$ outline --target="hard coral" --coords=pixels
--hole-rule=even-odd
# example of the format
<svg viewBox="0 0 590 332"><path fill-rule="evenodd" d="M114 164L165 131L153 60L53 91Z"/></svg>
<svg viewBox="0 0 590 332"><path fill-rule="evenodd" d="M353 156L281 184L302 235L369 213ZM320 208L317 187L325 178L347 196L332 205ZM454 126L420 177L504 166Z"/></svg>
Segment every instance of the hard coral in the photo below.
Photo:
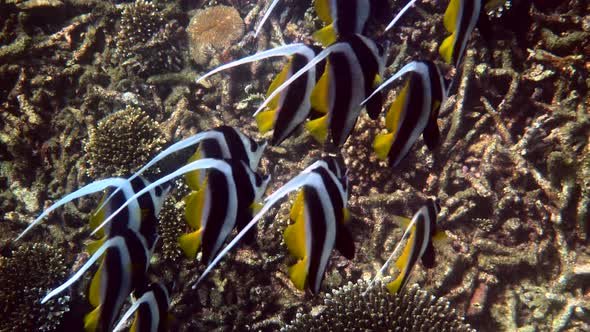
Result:
<svg viewBox="0 0 590 332"><path fill-rule="evenodd" d="M116 112L100 120L97 127L89 130L89 137L85 147L89 164L88 175L92 177L106 177L127 175L137 170L159 151L164 143L159 123L153 120L141 109L128 106L123 110Z"/></svg>
<svg viewBox="0 0 590 332"><path fill-rule="evenodd" d="M283 328L282 331L474 331L469 325L463 322L463 318L459 317L448 301L443 298L437 298L416 286L410 287L399 295L391 295L383 283L378 282L363 295L369 284L360 279L357 283L351 283L326 295L324 302L325 308L320 314L316 316L309 314L298 314L297 318L289 325Z"/></svg>
<svg viewBox="0 0 590 332"><path fill-rule="evenodd" d="M229 47L244 35L244 23L239 13L235 8L227 6L215 6L207 8L196 13L192 18L187 29L191 57L196 63L201 65L205 64L212 55L214 51L223 51Z"/></svg>
<svg viewBox="0 0 590 332"><path fill-rule="evenodd" d="M60 325L63 315L70 310L69 306L70 298L67 294L53 299L42 305L39 301L66 277L67 267L61 254L55 247L43 243L25 244L13 252L11 256L0 256L0 306L1 310L0 331L47 331L54 330Z"/></svg>
<svg viewBox="0 0 590 332"><path fill-rule="evenodd" d="M124 7L119 24L119 31L115 38L115 62L126 67L126 69L141 76L145 76L170 71L179 71L182 67L182 61L178 44L179 36L182 30L175 20L169 21L158 7L152 3L144 0L138 0Z"/></svg>

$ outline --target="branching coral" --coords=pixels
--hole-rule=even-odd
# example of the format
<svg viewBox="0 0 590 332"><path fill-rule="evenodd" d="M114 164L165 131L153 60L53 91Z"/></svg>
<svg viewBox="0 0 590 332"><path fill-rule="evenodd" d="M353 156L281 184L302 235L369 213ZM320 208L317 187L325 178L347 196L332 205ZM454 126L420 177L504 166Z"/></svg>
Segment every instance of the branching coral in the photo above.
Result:
<svg viewBox="0 0 590 332"><path fill-rule="evenodd" d="M226 6L214 6L199 11L192 17L187 30L191 58L198 64L202 65L207 63L212 55L216 52L222 52L227 49L244 35L244 23L239 13L235 8Z"/></svg>
<svg viewBox="0 0 590 332"><path fill-rule="evenodd" d="M341 288L333 290L331 294L326 294L324 301L324 308L317 314L299 314L294 322L282 329L281 331L419 331L473 331L468 324L463 322L463 318L459 317L448 301L443 298L437 298L416 286L410 287L398 296L390 294L384 284L378 282L366 292L368 285L365 281L359 280L356 284L349 283Z"/></svg>
<svg viewBox="0 0 590 332"><path fill-rule="evenodd" d="M41 304L40 300L67 276L67 268L64 259L56 247L42 243L24 244L7 256L0 256L0 305L2 316L0 323L0 331L30 331L34 330L45 331L55 330L60 324L64 314L69 311L70 296L64 295L53 299L45 304Z"/></svg>
<svg viewBox="0 0 590 332"><path fill-rule="evenodd" d="M97 127L89 130L89 138L85 145L89 165L88 174L93 177L107 177L131 174L142 166L162 148L164 142L158 123L153 120L144 112L140 109L128 106L123 110L116 112L99 121Z"/></svg>

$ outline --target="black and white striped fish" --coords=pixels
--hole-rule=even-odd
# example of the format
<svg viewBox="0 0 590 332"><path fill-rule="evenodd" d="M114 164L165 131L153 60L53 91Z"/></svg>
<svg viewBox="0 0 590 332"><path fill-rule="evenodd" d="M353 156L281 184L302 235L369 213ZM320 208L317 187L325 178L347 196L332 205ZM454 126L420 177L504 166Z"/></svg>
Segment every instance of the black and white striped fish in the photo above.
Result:
<svg viewBox="0 0 590 332"><path fill-rule="evenodd" d="M289 274L296 287L302 289L307 288L315 293L319 292L330 253L336 247L346 258L352 258L354 254L354 243L350 234L344 224L348 218L347 202L348 198L348 182L345 169L342 164L333 158L327 158L314 163L265 199L265 205L233 240L223 249L207 267L193 288L195 288L216 265L263 216L267 211L284 197L294 191L301 190L297 197L291 212L291 218L296 222L285 230L285 241L290 252L299 259L298 263L289 268Z"/></svg>
<svg viewBox="0 0 590 332"><path fill-rule="evenodd" d="M328 25L313 34L314 38L325 46L328 46L334 43L340 38L345 38L352 35L359 34L363 34L365 26L370 14L371 8L369 0L315 0L315 9L319 18Z"/></svg>
<svg viewBox="0 0 590 332"><path fill-rule="evenodd" d="M380 81L384 70L385 57L383 48L370 39L361 35L352 35L341 39L318 54L313 60L278 87L275 91L281 91L286 88L297 78L313 68L327 57L327 61L324 72L315 86L311 96L311 105L317 116L312 120L306 123L306 127L319 142L325 142L330 131L334 143L338 146L343 145L353 129L362 108L361 102L371 94L369 99L366 103L368 113L371 118L376 118L381 110L382 102L380 92L372 93Z"/></svg>
<svg viewBox="0 0 590 332"><path fill-rule="evenodd" d="M270 85L267 92L267 102L254 113L259 130L263 133L273 129L272 145L278 145L291 135L296 128L305 121L310 111L310 95L316 80L315 67L310 69L306 74L294 81L292 85L287 89L279 91L275 91L277 87L307 64L314 57L315 53L312 49L302 44L289 44L252 55L221 66L209 72L197 79L197 83L208 77L224 70L248 63L272 57L287 56L291 59Z"/></svg>
<svg viewBox="0 0 590 332"><path fill-rule="evenodd" d="M392 281L387 284L387 287L392 294L396 294L404 288L415 265L421 259L425 268L433 268L435 261L435 253L432 241L446 237L443 231L437 231L437 216L440 209L437 201L429 199L426 204L418 210L411 220L402 218L403 223L408 225L401 240L397 247L378 273L378 278L386 270L396 255L401 243L407 242L400 257L396 259L395 264L400 271L399 275Z"/></svg>
<svg viewBox="0 0 590 332"><path fill-rule="evenodd" d="M97 260L101 259L101 265L93 277L89 288L88 297L90 303L94 309L84 317L84 327L86 331L96 331L111 330L112 326L128 296L145 281L145 276L152 254L144 237L137 231L128 229L119 234L107 239L78 271L63 284L50 292L41 302L43 304L66 289L79 279Z"/></svg>
<svg viewBox="0 0 590 332"><path fill-rule="evenodd" d="M159 281L158 283L152 283L144 290L139 294L139 298L136 299L131 306L123 315L119 322L112 331L121 331L126 321L135 313L135 317L130 329L133 332L162 332L167 331L167 323L170 317L168 313L170 301L168 287Z"/></svg>
<svg viewBox="0 0 590 332"><path fill-rule="evenodd" d="M451 33L442 43L439 49L440 54L446 63L459 67L464 54L469 39L481 16L486 14L482 10L482 0L451 0L444 14L444 25L447 31Z"/></svg>
<svg viewBox="0 0 590 332"><path fill-rule="evenodd" d="M185 218L188 224L194 231L179 238L180 246L188 258L194 259L198 250L202 248L202 260L207 263L219 250L233 228L237 226L238 230L246 224L257 209L257 203L260 202L270 178L264 178L252 170L244 162L233 160L226 160L226 165L206 170L206 176L200 189L189 194L186 198Z"/></svg>
<svg viewBox="0 0 590 332"><path fill-rule="evenodd" d="M440 135L437 123L438 113L441 105L446 99L446 84L438 68L432 61L416 61L408 64L374 91L379 92L395 80L405 75L408 77L403 88L388 110L386 117L386 124L387 134L378 134L374 141L373 147L377 155L382 159L388 158L391 166L395 167L407 154L418 138L422 134L427 147L432 150L437 146L440 139Z"/></svg>

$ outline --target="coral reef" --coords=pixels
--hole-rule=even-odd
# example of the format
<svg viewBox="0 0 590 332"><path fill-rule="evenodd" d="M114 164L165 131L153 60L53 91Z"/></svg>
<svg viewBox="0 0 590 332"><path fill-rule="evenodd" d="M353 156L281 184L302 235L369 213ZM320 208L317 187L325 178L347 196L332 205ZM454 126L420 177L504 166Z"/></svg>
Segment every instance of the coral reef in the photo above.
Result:
<svg viewBox="0 0 590 332"><path fill-rule="evenodd" d="M145 112L138 108L128 106L124 109L116 112L99 121L96 127L89 130L89 137L84 148L87 154L89 167L88 174L92 178L128 175L132 174L150 160L162 147L164 143L158 123L150 118Z"/></svg>
<svg viewBox="0 0 590 332"><path fill-rule="evenodd" d="M53 331L60 325L64 314L70 310L70 296L65 294L59 297L52 299L47 304L41 304L40 300L67 276L67 266L64 259L55 246L48 245L44 243L36 243L32 244L25 244L16 249L9 255L0 255L0 306L3 318L0 322L0 331Z"/></svg>
<svg viewBox="0 0 590 332"><path fill-rule="evenodd" d="M357 247L354 261L332 257L322 290L328 292L358 278L368 279L378 269L401 236L401 227L395 223L393 215L411 216L426 198L437 196L441 201L440 221L450 240L437 246L437 266L429 271L417 265L411 280L436 296L447 298L452 308L472 326L483 331L588 331L590 256L588 248L589 230L590 125L588 120L590 27L587 4L577 0L558 1L512 1L499 18L492 18L493 38L485 39L477 30L471 37L463 68L447 69L447 76L457 75L449 100L442 107L439 119L443 144L432 153L419 141L398 168L392 170L372 153L372 139L384 125L363 115L343 151L351 180L350 205L353 219L350 223ZM0 3L0 178L1 278L15 280L14 274L4 274L6 266L14 266L17 250L8 255L7 244L46 206L97 177L128 173L138 167L164 144L221 124L236 126L258 139L252 114L272 77L279 71L284 59L247 66L229 79L224 74L204 86L192 83L200 70L271 47L294 42L311 42L310 33L322 27L309 1L282 0L256 39L251 32L269 1L133 1L119 2L66 0L62 1L9 1ZM175 235L183 225L180 200L170 197L160 216L161 247L156 248L156 270L175 271L166 275L178 285L171 306L175 330L277 330L302 312L318 313L326 308L323 299L294 290L286 274L289 263L281 234L288 222L289 201L284 203L257 226L257 242L232 252L197 290L191 287L204 268L199 261L191 262L179 255ZM383 27L404 3L389 0L371 19L369 36L391 42L387 77L409 61L421 58L438 59L437 48L447 33L441 22L447 1L420 1L392 30L384 34ZM273 178L269 192L277 188L323 153L337 151L317 144L307 134L299 132L279 147L268 147L261 165ZM50 251L54 254L84 247L87 215L95 206L96 197L77 201L52 214L41 232L30 235L41 242L47 234L66 239ZM203 40L190 47L191 14L220 5L233 6L239 34L228 44L215 48ZM98 150L138 132L128 123L122 133L114 129L112 117L133 108L136 121L156 130L147 132L147 150L116 153L129 158L97 157ZM35 315L46 308L34 303L26 306ZM66 274L38 293L37 298L66 278ZM2 320L12 328L28 328L15 320ZM103 134L103 145L89 143ZM38 253L19 259L23 262L39 257ZM392 91L388 97L389 103L399 91ZM123 144L108 146L123 151Z"/></svg>
<svg viewBox="0 0 590 332"><path fill-rule="evenodd" d="M116 64L123 66L129 73L133 73L143 77L158 73L170 71L179 71L182 67L182 57L178 43L183 39L183 32L176 20L169 20L158 6L146 0L138 0L123 7L120 20L118 32L114 39L115 45L113 58Z"/></svg>
<svg viewBox="0 0 590 332"><path fill-rule="evenodd" d="M418 331L474 331L468 324L464 323L463 318L459 317L448 301L443 298L437 298L415 286L409 287L400 295L391 295L383 283L377 281L370 289L367 282L360 280L354 284L350 282L346 285L325 295L324 308L319 309L319 313L303 314L298 314L296 319L280 331Z"/></svg>
<svg viewBox="0 0 590 332"><path fill-rule="evenodd" d="M226 6L214 6L198 11L191 19L187 31L189 45L191 57L196 64L203 65L207 63L214 53L219 52L223 52L229 48L232 44L240 39L244 34L244 23L239 13L235 8Z"/></svg>

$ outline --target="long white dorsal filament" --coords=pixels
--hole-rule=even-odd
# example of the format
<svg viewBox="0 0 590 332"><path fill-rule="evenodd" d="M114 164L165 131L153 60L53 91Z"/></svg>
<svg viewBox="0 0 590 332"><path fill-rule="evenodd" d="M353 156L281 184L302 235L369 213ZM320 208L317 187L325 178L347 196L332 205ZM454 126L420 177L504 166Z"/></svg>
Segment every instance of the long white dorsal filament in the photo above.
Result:
<svg viewBox="0 0 590 332"><path fill-rule="evenodd" d="M132 196L108 217L96 228L92 231L91 235L95 234L95 233L109 222L129 204L150 190L179 176L195 170L211 168L217 169L225 173L231 173L231 167L224 160L208 158L197 160L192 162L161 178L147 186Z"/></svg>
<svg viewBox="0 0 590 332"><path fill-rule="evenodd" d="M377 93L382 90L394 81L406 73L410 71L415 71L417 68L418 63L416 61L412 61L403 67L391 77L382 83L378 88L373 91L373 93L362 102L361 105L363 105Z"/></svg>
<svg viewBox="0 0 590 332"><path fill-rule="evenodd" d="M273 0L266 11L264 15L258 24L255 31L255 38L258 35L262 27L270 15L274 8L278 3L279 0Z"/></svg>
<svg viewBox="0 0 590 332"><path fill-rule="evenodd" d="M397 22L403 15L416 1L417 0L412 0L407 4L406 4L398 14L392 20L388 25L385 30L386 31L390 30Z"/></svg>

